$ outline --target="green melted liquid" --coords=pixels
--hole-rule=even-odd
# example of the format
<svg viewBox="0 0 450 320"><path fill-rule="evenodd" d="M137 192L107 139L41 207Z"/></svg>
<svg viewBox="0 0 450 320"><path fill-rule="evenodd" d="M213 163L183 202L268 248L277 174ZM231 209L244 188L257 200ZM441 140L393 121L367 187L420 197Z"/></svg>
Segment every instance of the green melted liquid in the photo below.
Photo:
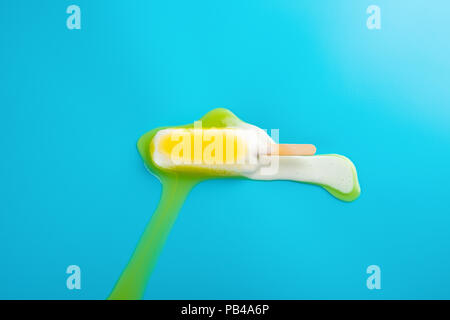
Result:
<svg viewBox="0 0 450 320"><path fill-rule="evenodd" d="M204 180L215 178L236 178L240 176L223 175L209 171L201 172L177 172L164 169L156 166L151 157L150 146L153 138L158 131L168 127L161 127L152 130L142 136L137 143L138 150L148 170L158 177L162 184L162 191L159 204L138 243L129 262L115 285L108 299L117 300L129 300L142 299L148 282L167 237L187 196L195 185ZM245 124L230 111L219 107L209 112L201 118L203 128L218 128L239 127ZM350 194L344 194L328 186L321 185L333 195L339 199L346 201L353 201L359 194L359 185ZM176 128L194 128L193 123ZM354 172L354 178L357 185L356 171Z"/></svg>

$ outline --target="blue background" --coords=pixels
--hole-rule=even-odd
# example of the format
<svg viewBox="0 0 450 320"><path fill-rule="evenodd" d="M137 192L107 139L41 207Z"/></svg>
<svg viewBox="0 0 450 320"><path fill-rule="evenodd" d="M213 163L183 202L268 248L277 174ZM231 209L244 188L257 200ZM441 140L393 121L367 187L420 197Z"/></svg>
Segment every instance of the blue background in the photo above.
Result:
<svg viewBox="0 0 450 320"><path fill-rule="evenodd" d="M341 203L319 187L289 182L270 182L215 180L198 185L188 198L171 232L144 297L150 299L339 299L450 298L450 211L448 189L450 178L450 55L448 1L264 1L260 0L194 1L14 1L0 3L0 299L105 299L128 260L159 199L160 182L147 173L134 145L140 136L154 127L189 123L216 107L228 107L243 120L264 128L280 128L280 142L315 143L319 153L339 153L351 158L357 167L362 191L361 197L353 203ZM82 290L66 289L66 267L72 263L82 267ZM82 30L66 29L66 8L73 3L82 7ZM381 6L382 30L368 30L366 9L371 3ZM381 266L381 290L366 289L366 268L373 264Z"/></svg>

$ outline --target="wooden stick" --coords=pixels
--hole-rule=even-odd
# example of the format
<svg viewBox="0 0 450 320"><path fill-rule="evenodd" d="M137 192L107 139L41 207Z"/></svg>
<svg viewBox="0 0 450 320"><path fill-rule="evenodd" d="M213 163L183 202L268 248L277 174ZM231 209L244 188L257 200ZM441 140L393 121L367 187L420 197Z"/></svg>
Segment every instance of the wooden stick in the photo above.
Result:
<svg viewBox="0 0 450 320"><path fill-rule="evenodd" d="M314 145L310 144L278 144L278 153L275 146L272 147L272 151L270 154L274 155L287 156L309 156L314 155L316 151L316 147Z"/></svg>

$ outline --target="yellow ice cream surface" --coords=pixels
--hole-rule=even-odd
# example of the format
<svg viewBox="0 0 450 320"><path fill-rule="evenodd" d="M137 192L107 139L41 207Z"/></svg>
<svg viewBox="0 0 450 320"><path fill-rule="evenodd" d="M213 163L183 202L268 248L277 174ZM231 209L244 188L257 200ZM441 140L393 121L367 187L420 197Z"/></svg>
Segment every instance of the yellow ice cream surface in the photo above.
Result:
<svg viewBox="0 0 450 320"><path fill-rule="evenodd" d="M177 129L169 130L163 135L159 139L154 147L159 153L164 155L173 161L173 164L177 166L202 164L205 165L230 165L244 163L247 150L247 144L239 130L234 128L224 129L211 128L209 129Z"/></svg>

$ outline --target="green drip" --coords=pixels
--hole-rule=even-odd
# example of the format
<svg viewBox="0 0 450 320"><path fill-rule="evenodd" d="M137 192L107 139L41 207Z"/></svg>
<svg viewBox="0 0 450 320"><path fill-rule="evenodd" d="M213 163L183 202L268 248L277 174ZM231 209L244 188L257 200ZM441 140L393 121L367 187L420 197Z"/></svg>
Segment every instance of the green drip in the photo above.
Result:
<svg viewBox="0 0 450 320"><path fill-rule="evenodd" d="M161 127L152 130L141 137L137 144L138 150L146 166L152 174L158 177L162 184L162 192L158 206L139 241L137 246L129 262L121 275L108 299L115 300L127 300L142 299L148 282L164 244L182 206L188 194L196 184L207 179L228 177L235 178L239 176L225 176L209 172L201 173L180 173L167 170L156 166L151 157L150 150L150 145L153 138L158 131L168 127ZM215 128L238 127L244 123L230 111L219 107L209 112L201 118L203 128ZM352 201L358 197L360 192L356 173L354 169L354 190L347 195L325 185L320 185L337 198L344 201ZM193 123L176 128L194 128Z"/></svg>
<svg viewBox="0 0 450 320"><path fill-rule="evenodd" d="M109 298L115 300L142 299L144 294L146 285L167 237L187 196L194 185L191 180L171 179L162 184L162 192L159 204L144 232L128 264L122 274Z"/></svg>

